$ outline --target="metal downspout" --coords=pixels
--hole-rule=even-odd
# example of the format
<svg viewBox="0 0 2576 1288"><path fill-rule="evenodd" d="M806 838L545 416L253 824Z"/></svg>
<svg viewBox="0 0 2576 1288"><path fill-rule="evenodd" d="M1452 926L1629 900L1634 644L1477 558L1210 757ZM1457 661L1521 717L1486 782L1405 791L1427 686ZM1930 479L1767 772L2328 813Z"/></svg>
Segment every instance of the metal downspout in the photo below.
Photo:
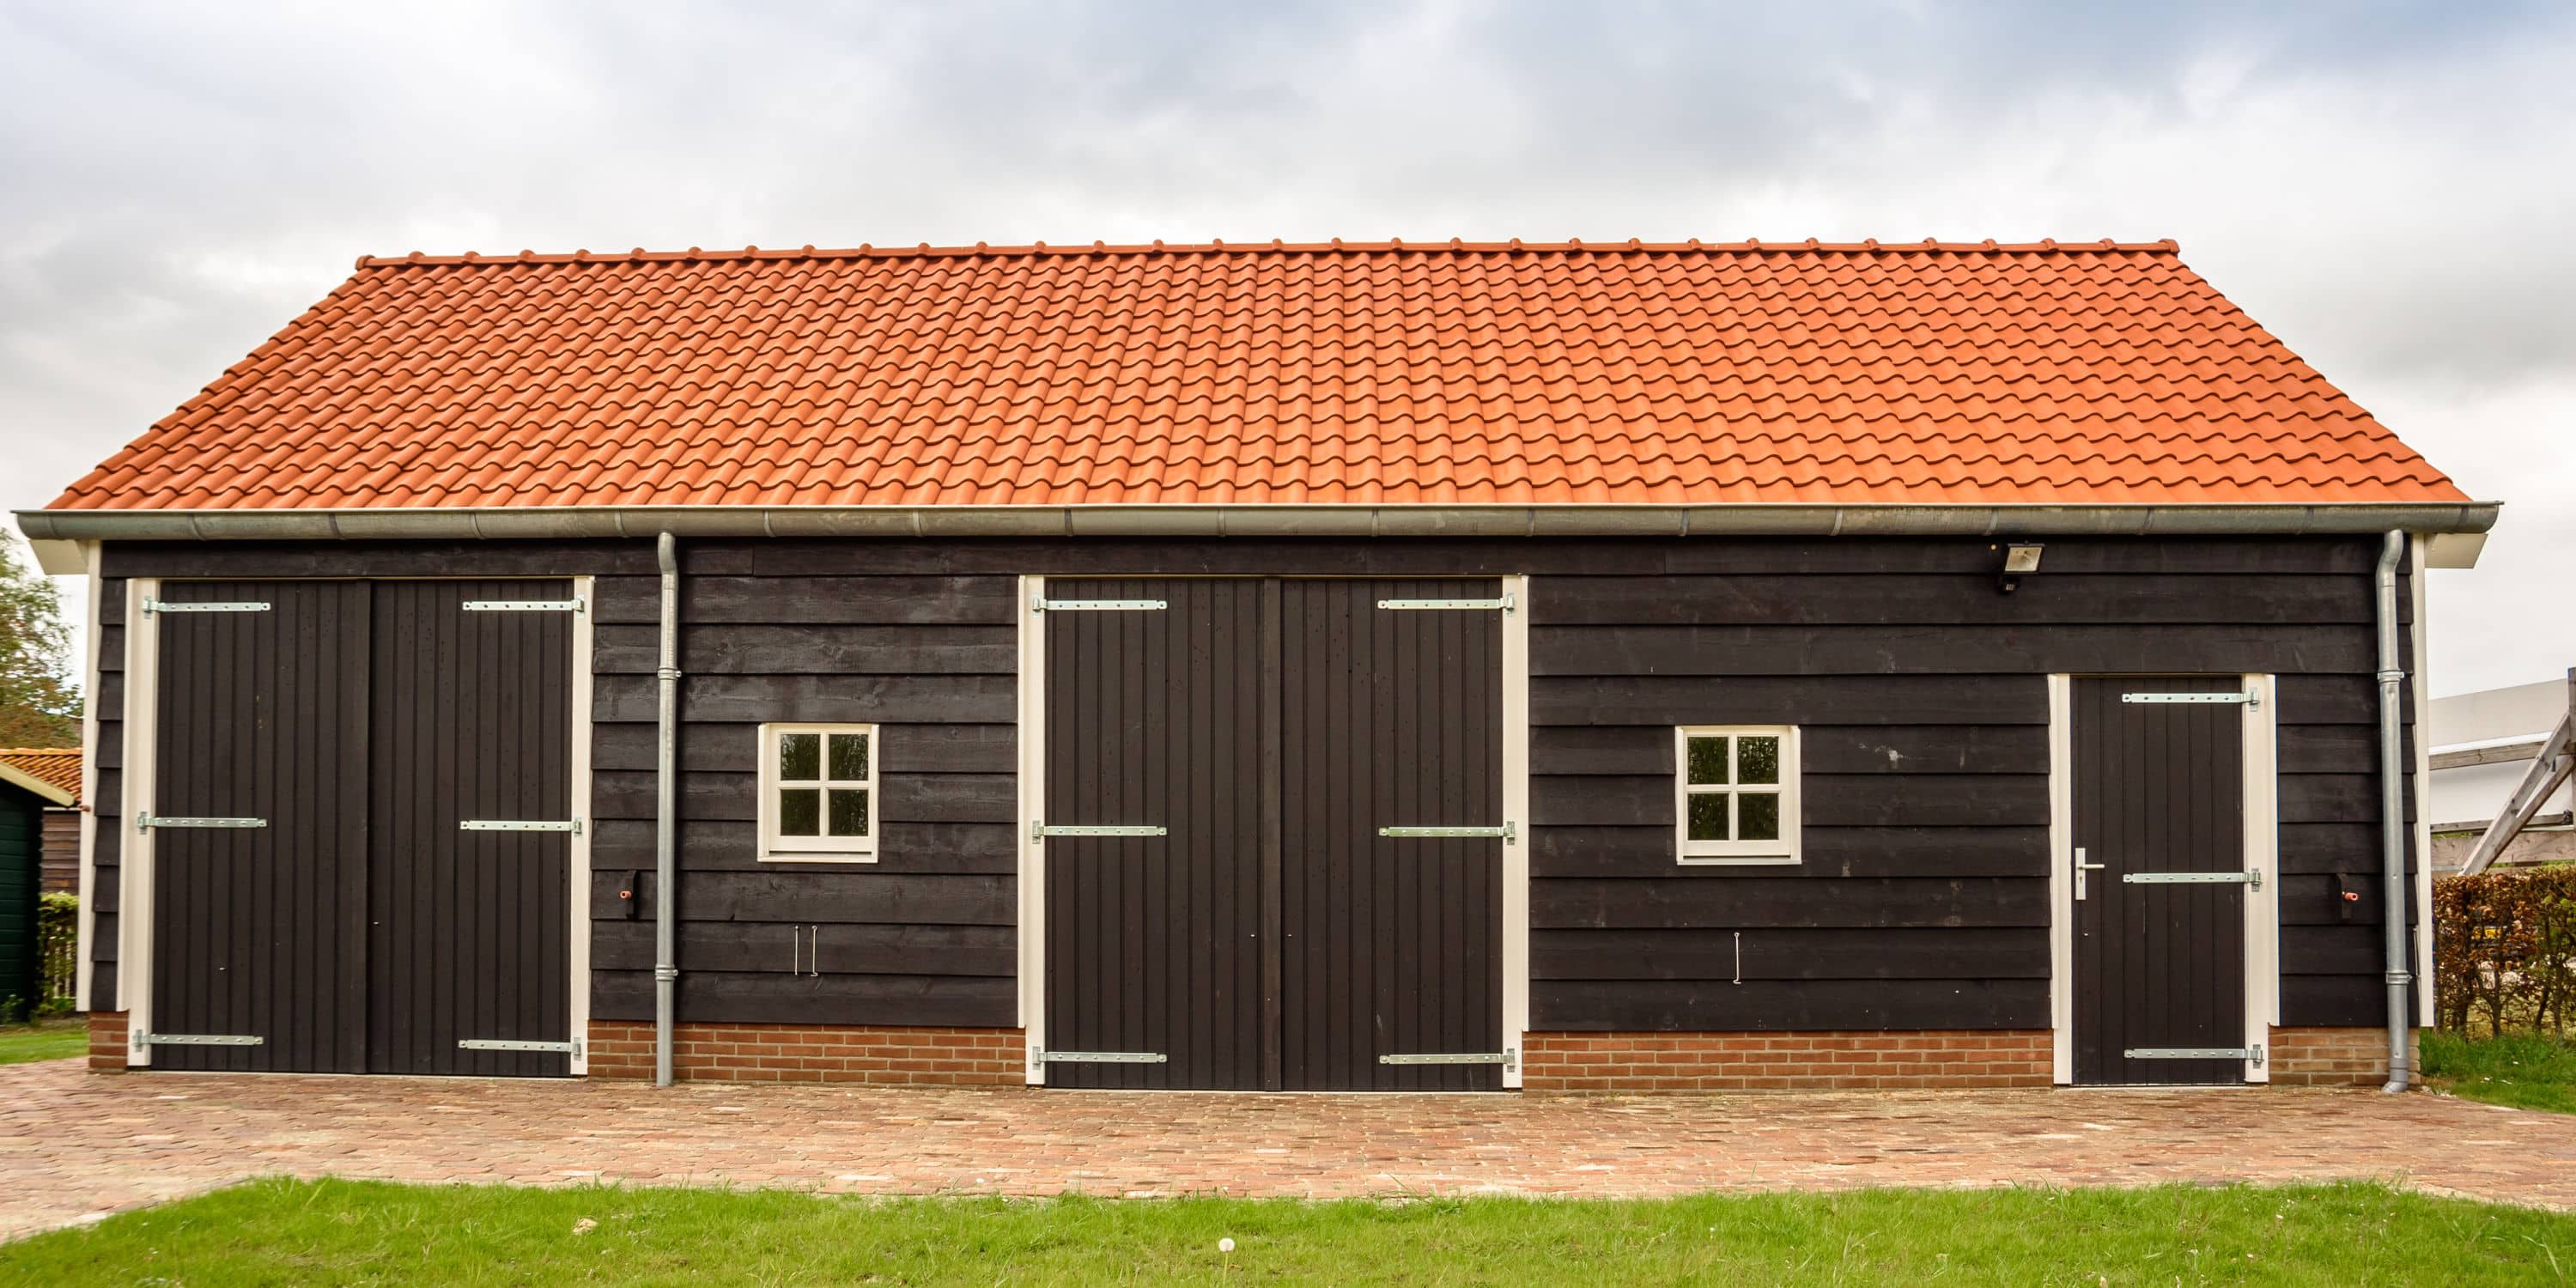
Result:
<svg viewBox="0 0 2576 1288"><path fill-rule="evenodd" d="M2412 980L2406 913L2408 903L2402 759L2403 717L2401 686L2407 675L2399 656L2396 572L2407 544L2406 532L2395 530L2385 533L2383 551L2376 570L2381 777L2383 912L2389 1055L2389 1075L2383 1091L2400 1093L2409 1087L2409 993Z"/></svg>
<svg viewBox="0 0 2576 1288"><path fill-rule="evenodd" d="M675 938L677 747L679 571L674 534L663 532L657 538L656 552L661 576L659 633L657 741L655 911L655 1086L668 1088L673 1082L675 994L678 975Z"/></svg>

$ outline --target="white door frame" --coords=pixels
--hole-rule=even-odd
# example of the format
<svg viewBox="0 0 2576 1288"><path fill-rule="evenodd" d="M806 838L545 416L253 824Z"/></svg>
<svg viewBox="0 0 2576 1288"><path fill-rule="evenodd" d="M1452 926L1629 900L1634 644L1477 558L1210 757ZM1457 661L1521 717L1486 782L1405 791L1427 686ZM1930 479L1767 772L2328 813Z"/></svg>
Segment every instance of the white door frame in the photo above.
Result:
<svg viewBox="0 0 2576 1288"><path fill-rule="evenodd" d="M141 1038L151 1031L153 889L155 833L134 826L134 820L153 807L156 769L158 622L143 611L143 603L160 596L159 578L129 578L125 596L125 700L122 714L123 768L117 825L120 835L117 998L127 1014L127 1067L149 1067L151 1051Z"/></svg>
<svg viewBox="0 0 2576 1288"><path fill-rule="evenodd" d="M139 1040L151 1030L154 831L134 829L132 820L152 807L156 773L158 629L156 619L141 610L145 600L159 598L163 578L130 578L125 594L126 689L123 716L124 774L117 826L121 829L118 994L128 1018L128 1067L149 1067L151 1049ZM571 834L568 855L568 1037L575 1045L567 1071L575 1076L587 1074L592 932L589 905L592 840L597 828L593 807L593 693L595 577L531 578L569 581L583 608L572 615L568 684L570 709L568 779L570 804L583 825ZM285 578L241 577L185 580L483 580L478 578ZM92 880L89 859L94 839L84 838L84 886ZM87 972L90 932L84 926L81 968ZM82 903L85 918L91 902L85 887ZM85 814L84 826L94 828L95 820ZM89 787L95 800L94 767Z"/></svg>
<svg viewBox="0 0 2576 1288"><path fill-rule="evenodd" d="M1044 1086L1046 1067L1037 1054L1045 1047L1045 963L1046 855L1034 831L1043 817L1045 749L1044 622L1034 606L1045 596L1045 577L1021 575L1014 610L1018 628L1017 724L1015 732L1018 772L1017 848L1018 852L1017 930L1018 1018L1024 1035L1026 1084Z"/></svg>
<svg viewBox="0 0 2576 1288"><path fill-rule="evenodd" d="M1501 846L1501 1038L1509 1057L1503 1069L1502 1087L1514 1090L1522 1085L1520 1052L1528 1024L1529 850L1534 841L1529 821L1529 576L1500 576L1501 588L1514 606L1503 614L1500 664L1502 672L1502 802L1504 818L1514 823L1517 835ZM1017 763L1018 767L1018 1017L1028 1052L1042 1050L1045 1043L1045 853L1033 830L1043 815L1045 796L1045 659L1043 619L1032 607L1044 597L1046 577L1025 574L1018 579ZM1045 1085L1045 1064L1031 1056L1024 1065L1027 1086Z"/></svg>
<svg viewBox="0 0 2576 1288"><path fill-rule="evenodd" d="M2271 1026L2278 1024L2279 996L2278 901L2278 784L2276 738L2276 683L2272 675L2247 674L2236 677L2257 700L2242 707L2243 852L2246 869L2258 877L2261 887L2244 889L2244 1047L2267 1048ZM2072 673L2048 675L2050 840L2050 1002L2053 1036L2053 1080L2060 1085L2072 1085L2074 1052L2074 947L2071 710ZM2269 1062L2245 1062L2244 1077L2249 1085L2269 1082ZM2140 679L2181 677L2141 675Z"/></svg>

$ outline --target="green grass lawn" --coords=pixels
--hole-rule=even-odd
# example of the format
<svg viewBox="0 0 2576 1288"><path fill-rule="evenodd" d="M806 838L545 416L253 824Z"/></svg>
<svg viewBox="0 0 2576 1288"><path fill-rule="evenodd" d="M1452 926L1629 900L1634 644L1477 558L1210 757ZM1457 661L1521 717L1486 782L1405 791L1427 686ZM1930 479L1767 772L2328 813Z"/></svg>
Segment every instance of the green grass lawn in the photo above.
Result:
<svg viewBox="0 0 2576 1288"><path fill-rule="evenodd" d="M87 1032L85 1020L76 1019L39 1022L32 1026L12 1025L0 1026L0 1065L65 1058L85 1054L87 1050Z"/></svg>
<svg viewBox="0 0 2576 1288"><path fill-rule="evenodd" d="M599 1188L545 1190L269 1180L0 1246L0 1282L35 1284L937 1284L1233 1283L1556 1284L1723 1283L1770 1284L2525 1284L2558 1282L2576 1268L2576 1216L2400 1193L2374 1185L2097 1190L1879 1191L1623 1202L1490 1199L1408 1201L861 1199L774 1192Z"/></svg>
<svg viewBox="0 0 2576 1288"><path fill-rule="evenodd" d="M2423 1073L2433 1088L2470 1099L2520 1108L2576 1113L2576 1043L2546 1037L2523 1035L2471 1039L2437 1030L2422 1034Z"/></svg>

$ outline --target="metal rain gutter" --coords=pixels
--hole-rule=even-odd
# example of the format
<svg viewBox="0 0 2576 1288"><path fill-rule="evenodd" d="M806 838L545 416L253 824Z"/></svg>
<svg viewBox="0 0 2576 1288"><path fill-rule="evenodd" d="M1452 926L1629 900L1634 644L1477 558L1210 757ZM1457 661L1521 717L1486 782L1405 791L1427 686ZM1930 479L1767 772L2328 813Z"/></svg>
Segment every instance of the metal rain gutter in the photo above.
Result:
<svg viewBox="0 0 2576 1288"><path fill-rule="evenodd" d="M2279 505L1302 505L1181 504L1034 506L612 506L303 510L41 510L16 512L21 531L32 540L632 539L669 533L689 537L983 537L1830 536L2261 535L2485 532L2497 522L2500 506L2491 502Z"/></svg>
<svg viewBox="0 0 2576 1288"><path fill-rule="evenodd" d="M2409 995L2412 978L2407 939L2407 901L2401 688L2407 674L2400 660L2396 571L2409 541L2404 531L2387 531L2376 571L2376 606L2382 830L2382 908L2389 1053L2386 1092L2404 1092L2409 1086Z"/></svg>
<svg viewBox="0 0 2576 1288"><path fill-rule="evenodd" d="M675 537L666 530L655 539L661 577L659 630L655 863L655 1086L668 1088L673 1082L675 995L679 973L676 961L676 810L677 790L679 573Z"/></svg>

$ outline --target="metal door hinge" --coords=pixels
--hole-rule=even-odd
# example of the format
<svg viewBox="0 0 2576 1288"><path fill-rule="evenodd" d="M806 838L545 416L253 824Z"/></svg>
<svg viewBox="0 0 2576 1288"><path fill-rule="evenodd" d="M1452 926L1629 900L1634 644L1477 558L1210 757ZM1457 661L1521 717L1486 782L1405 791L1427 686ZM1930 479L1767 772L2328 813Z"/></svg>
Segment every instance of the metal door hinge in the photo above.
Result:
<svg viewBox="0 0 2576 1288"><path fill-rule="evenodd" d="M471 612L562 612L581 613L585 611L584 599L576 597L563 600L476 600L463 602L461 610Z"/></svg>
<svg viewBox="0 0 2576 1288"><path fill-rule="evenodd" d="M1160 599L1050 599L1040 596L1032 599L1031 612L1038 613L1053 611L1153 611L1168 609L1167 601Z"/></svg>
<svg viewBox="0 0 2576 1288"><path fill-rule="evenodd" d="M149 1033L138 1033L133 1036L132 1045L137 1049L158 1045L211 1046L259 1046L265 1043L265 1037L254 1035Z"/></svg>
<svg viewBox="0 0 2576 1288"><path fill-rule="evenodd" d="M560 1053L578 1057L582 1054L580 1041L548 1041L505 1039L462 1039L457 1044L460 1049L480 1051Z"/></svg>
<svg viewBox="0 0 2576 1288"><path fill-rule="evenodd" d="M1041 841L1051 837L1159 837L1168 835L1168 828L1157 825L1047 825L1040 822L1032 822L1032 838Z"/></svg>
<svg viewBox="0 0 2576 1288"><path fill-rule="evenodd" d="M199 602L172 602L146 597L142 602L142 611L147 614L162 613L239 613L271 611L271 603L264 601Z"/></svg>
<svg viewBox="0 0 2576 1288"><path fill-rule="evenodd" d="M2147 692L2123 693L2121 701L2126 704L2242 704L2250 708L2260 708L2260 696L2255 691L2213 693L2181 693Z"/></svg>
<svg viewBox="0 0 2576 1288"><path fill-rule="evenodd" d="M1165 1053L1145 1052L1086 1051L1053 1051L1034 1047L1029 1051L1032 1065L1050 1063L1132 1064L1161 1064L1169 1062Z"/></svg>
<svg viewBox="0 0 2576 1288"><path fill-rule="evenodd" d="M2123 1051L2124 1058L2146 1060L2245 1060L2259 1068L2264 1065L2265 1049L2260 1045L2242 1048L2128 1048Z"/></svg>
<svg viewBox="0 0 2576 1288"><path fill-rule="evenodd" d="M1393 838L1499 838L1510 844L1516 843L1516 825L1509 820L1498 826L1384 826L1377 829L1378 836Z"/></svg>
<svg viewBox="0 0 2576 1288"><path fill-rule="evenodd" d="M554 832L580 835L583 830L582 819L575 818L568 820L504 820L478 819L460 820L459 827L460 831L477 832Z"/></svg>
<svg viewBox="0 0 2576 1288"><path fill-rule="evenodd" d="M1513 1051L1483 1053L1408 1053L1379 1055L1378 1062L1383 1065L1476 1065L1491 1064L1502 1065L1509 1069L1514 1067Z"/></svg>
<svg viewBox="0 0 2576 1288"><path fill-rule="evenodd" d="M2258 891L2262 889L2263 882L2259 871L2238 872L2140 872L2124 873L2120 879L2127 884L2184 885L2209 885L2242 884Z"/></svg>
<svg viewBox="0 0 2576 1288"><path fill-rule="evenodd" d="M1389 598L1377 600L1377 605L1380 609L1429 611L1448 610L1475 610L1498 611L1508 614L1515 611L1514 595L1507 593L1497 598Z"/></svg>
<svg viewBox="0 0 2576 1288"><path fill-rule="evenodd" d="M141 813L136 816L136 825L138 832L154 829L247 829L266 828L266 819L254 817L158 816L148 813Z"/></svg>

